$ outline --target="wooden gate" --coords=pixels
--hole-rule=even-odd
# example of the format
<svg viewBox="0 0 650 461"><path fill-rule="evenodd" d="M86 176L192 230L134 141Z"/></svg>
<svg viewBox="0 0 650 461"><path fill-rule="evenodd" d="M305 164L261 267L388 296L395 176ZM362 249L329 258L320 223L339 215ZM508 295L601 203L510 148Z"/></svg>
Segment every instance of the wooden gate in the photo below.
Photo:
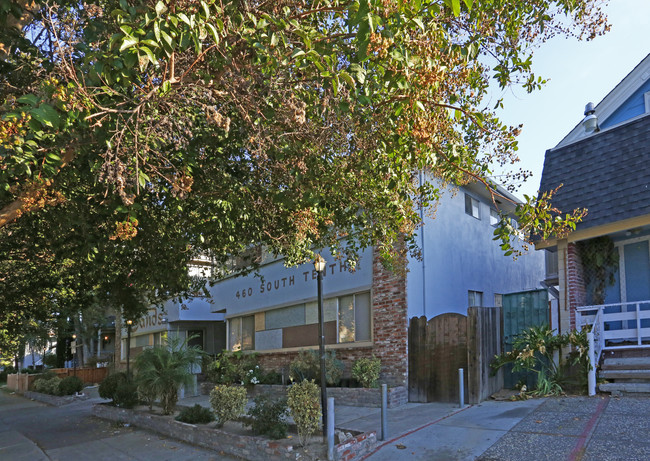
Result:
<svg viewBox="0 0 650 461"><path fill-rule="evenodd" d="M527 328L534 326L548 325L550 321L549 315L550 313L547 289L540 289L503 295L504 335L504 351L508 352L512 350L512 346L515 336ZM504 373L504 388L514 388L520 382L525 382L529 389L534 388L536 384L536 373L512 372L512 365L505 365L503 369Z"/></svg>
<svg viewBox="0 0 650 461"><path fill-rule="evenodd" d="M465 401L472 404L479 403L503 387L503 372L492 377L490 364L495 355L502 352L503 320L501 308L473 307L468 309L468 317L455 313L442 314L428 321L425 316L410 319L408 343L409 343L409 402L459 402L459 368L465 369Z"/></svg>
<svg viewBox="0 0 650 461"><path fill-rule="evenodd" d="M453 313L447 313L435 317L428 321L424 316L410 319L409 332L409 402L455 402L459 401L459 391L458 368L467 369L467 317L461 314Z"/></svg>

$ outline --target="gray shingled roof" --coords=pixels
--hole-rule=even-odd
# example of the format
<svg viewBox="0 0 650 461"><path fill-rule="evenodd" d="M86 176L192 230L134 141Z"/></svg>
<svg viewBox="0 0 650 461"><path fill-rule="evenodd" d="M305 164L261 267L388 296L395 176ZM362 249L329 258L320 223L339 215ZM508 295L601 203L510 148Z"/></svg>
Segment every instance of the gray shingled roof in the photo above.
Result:
<svg viewBox="0 0 650 461"><path fill-rule="evenodd" d="M577 229L585 229L643 215L650 214L650 115L591 136L578 142L546 152L540 190L545 191L564 184L552 201L553 205L563 211L569 211L579 207L588 208L588 214L581 223L577 225Z"/></svg>

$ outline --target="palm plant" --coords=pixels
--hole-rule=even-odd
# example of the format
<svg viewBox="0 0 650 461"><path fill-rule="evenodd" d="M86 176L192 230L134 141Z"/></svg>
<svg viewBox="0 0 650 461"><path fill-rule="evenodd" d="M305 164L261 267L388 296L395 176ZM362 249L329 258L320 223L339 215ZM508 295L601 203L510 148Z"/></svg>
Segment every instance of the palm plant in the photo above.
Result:
<svg viewBox="0 0 650 461"><path fill-rule="evenodd" d="M178 396L178 391L181 385L192 385L192 368L201 363L203 353L198 347L188 346L187 341L192 338L182 341L176 337L168 338L167 344L147 349L137 356L135 361L136 381L139 389L145 389L149 395L154 395L159 399L164 414L169 414L173 412Z"/></svg>

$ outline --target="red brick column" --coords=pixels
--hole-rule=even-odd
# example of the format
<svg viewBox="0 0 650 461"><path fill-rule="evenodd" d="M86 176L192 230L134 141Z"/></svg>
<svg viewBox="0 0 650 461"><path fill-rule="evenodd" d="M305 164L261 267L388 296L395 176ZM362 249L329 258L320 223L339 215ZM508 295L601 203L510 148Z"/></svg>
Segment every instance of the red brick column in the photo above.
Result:
<svg viewBox="0 0 650 461"><path fill-rule="evenodd" d="M380 358L382 363L382 371L381 380L391 386L402 385L407 385L408 371L408 321L406 291L406 274L394 274L383 267L376 251L373 254L373 279L372 290L374 355Z"/></svg>
<svg viewBox="0 0 650 461"><path fill-rule="evenodd" d="M576 243L569 243L567 249L567 273L568 303L570 319L570 326L573 330L576 326L576 308L585 305L586 297L586 291L582 263Z"/></svg>

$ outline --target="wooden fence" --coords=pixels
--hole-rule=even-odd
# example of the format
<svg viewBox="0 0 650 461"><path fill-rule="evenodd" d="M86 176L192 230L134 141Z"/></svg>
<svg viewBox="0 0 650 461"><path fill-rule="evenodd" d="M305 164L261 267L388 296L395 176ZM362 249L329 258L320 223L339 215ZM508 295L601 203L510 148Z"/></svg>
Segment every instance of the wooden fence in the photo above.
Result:
<svg viewBox="0 0 650 461"><path fill-rule="evenodd" d="M503 316L501 308L470 307L468 311L468 364L467 375L468 403L473 404L479 403L503 388L503 369L499 370L497 374L493 376L490 364L495 356L502 353L503 331Z"/></svg>
<svg viewBox="0 0 650 461"><path fill-rule="evenodd" d="M93 384L102 382L108 374L109 369L106 367L99 368L86 367L82 368L56 368L51 370L56 373L58 377L63 378L70 376L77 376L85 383L89 383Z"/></svg>
<svg viewBox="0 0 650 461"><path fill-rule="evenodd" d="M502 337L502 312L500 308L490 308L478 307L468 309L468 317L461 314L453 313L442 314L427 321L426 317L412 318L409 325L409 402L458 402L460 389L458 368L463 368L465 372L465 402L478 403L500 389L503 383L502 373L491 378L489 363L495 355L501 352Z"/></svg>

